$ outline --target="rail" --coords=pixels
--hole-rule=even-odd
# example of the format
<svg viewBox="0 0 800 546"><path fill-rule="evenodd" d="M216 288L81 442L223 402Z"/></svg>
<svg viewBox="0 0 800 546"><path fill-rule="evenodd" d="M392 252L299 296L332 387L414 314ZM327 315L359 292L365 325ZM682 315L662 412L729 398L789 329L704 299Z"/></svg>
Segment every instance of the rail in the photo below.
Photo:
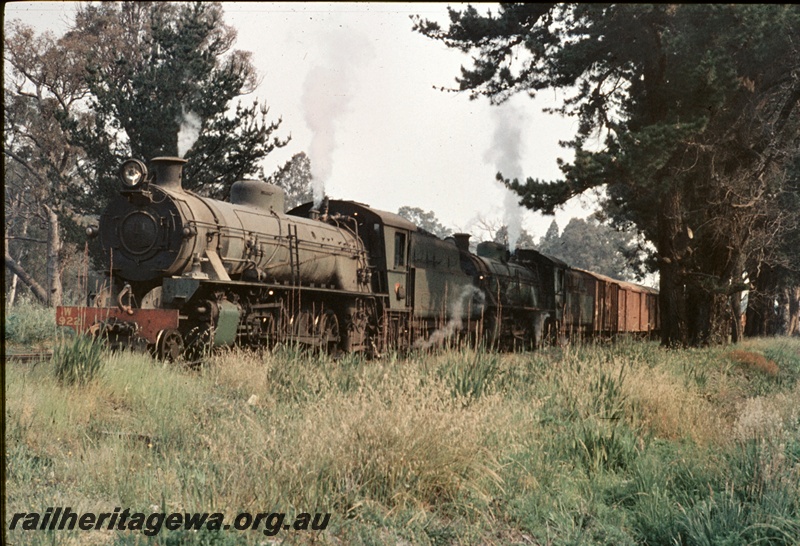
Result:
<svg viewBox="0 0 800 546"><path fill-rule="evenodd" d="M21 363L38 362L49 360L53 355L52 351L46 350L48 351L43 351L23 353L5 353L5 362L19 362Z"/></svg>

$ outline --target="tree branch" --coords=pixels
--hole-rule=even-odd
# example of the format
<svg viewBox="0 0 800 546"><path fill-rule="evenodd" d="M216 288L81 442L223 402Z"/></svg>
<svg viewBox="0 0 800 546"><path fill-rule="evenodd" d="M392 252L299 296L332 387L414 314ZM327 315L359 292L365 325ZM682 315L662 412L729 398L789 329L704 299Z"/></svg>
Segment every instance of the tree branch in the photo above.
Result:
<svg viewBox="0 0 800 546"><path fill-rule="evenodd" d="M32 242L45 244L48 242L45 240L38 239L27 237L12 236L8 236L4 238L7 240L19 240Z"/></svg>
<svg viewBox="0 0 800 546"><path fill-rule="evenodd" d="M8 148L4 148L4 154L10 157L20 164L24 168L33 176L43 185L47 185L47 181L41 178L41 176L37 173L30 167L29 163Z"/></svg>
<svg viewBox="0 0 800 546"><path fill-rule="evenodd" d="M18 276L40 302L46 304L48 300L47 294L43 287L29 274L18 264L12 258L6 250L5 255L5 265L10 271Z"/></svg>

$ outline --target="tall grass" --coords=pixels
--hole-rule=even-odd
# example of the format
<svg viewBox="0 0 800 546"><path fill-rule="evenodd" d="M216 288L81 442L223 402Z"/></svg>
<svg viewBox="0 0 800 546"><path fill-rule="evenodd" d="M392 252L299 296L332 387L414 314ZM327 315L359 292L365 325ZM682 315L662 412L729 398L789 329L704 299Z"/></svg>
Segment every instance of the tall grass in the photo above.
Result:
<svg viewBox="0 0 800 546"><path fill-rule="evenodd" d="M779 366L775 376L754 371L729 359L730 348L667 352L650 343L568 346L529 353L503 354L462 347L406 357L390 354L372 362L350 354L336 360L286 347L260 353L234 350L213 354L200 369L188 370L129 353L101 353L101 365L81 388L57 380L56 363L7 366L5 417L9 513L69 505L75 510L111 511L118 506L145 511L220 511L231 517L241 511L332 512L331 524L323 534L287 532L274 538L294 543L379 544L723 544L796 544L800 540L800 383L791 380L800 372L800 341L777 339L745 343L736 349L759 354ZM122 532L53 534L13 531L15 543L83 543L86 539L115 544L264 544L262 534L162 532L157 538Z"/></svg>
<svg viewBox="0 0 800 546"><path fill-rule="evenodd" d="M59 382L65 385L84 385L90 382L98 375L102 362L103 353L105 349L103 341L88 335L75 335L70 338L62 339L56 347L53 354L54 373Z"/></svg>

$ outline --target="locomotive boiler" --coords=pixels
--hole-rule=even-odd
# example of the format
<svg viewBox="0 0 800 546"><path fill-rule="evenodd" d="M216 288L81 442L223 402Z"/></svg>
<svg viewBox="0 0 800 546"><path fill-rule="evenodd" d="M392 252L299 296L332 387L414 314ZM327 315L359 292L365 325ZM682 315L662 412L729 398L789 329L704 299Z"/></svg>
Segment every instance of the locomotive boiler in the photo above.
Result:
<svg viewBox="0 0 800 546"><path fill-rule="evenodd" d="M442 241L399 216L353 201L326 199L321 207L309 202L285 213L283 189L260 181L244 180L232 184L229 202L206 198L182 187L183 159L162 156L146 164L134 158L123 163L120 173L121 190L100 217L99 226L87 229L89 237L99 237L105 259L107 282L83 307L58 307L57 324L108 339L112 345L147 348L160 358L196 360L211 348L235 344L257 347L288 341L333 352L360 351L373 356L391 348L402 349L435 344L457 332L480 337L495 346L533 347L545 340L576 332L612 332L628 325L644 332L658 329L657 300L652 292L575 269L530 249L511 254L500 244L483 242L471 253L468 235L459 234ZM624 301L635 317L633 321L610 308Z"/></svg>
<svg viewBox="0 0 800 546"><path fill-rule="evenodd" d="M188 347L228 345L240 340L257 344L277 335L282 328L290 328L296 338L313 337L321 343L341 342L335 306L344 295L354 296L372 291L366 251L356 231L357 226L346 219L328 216L321 221L284 214L284 193L279 187L250 179L232 184L230 203L206 198L183 189L181 179L184 160L176 158L157 158L151 161L152 177L144 163L136 159L125 162L121 170L122 189L101 215L98 229L90 229L89 234L99 236L109 270L109 286L94 298L94 308L61 308L58 312L58 323L100 333L120 343L144 343L154 348L160 355L176 359ZM317 301L296 289L301 287L318 294ZM324 291L340 297L322 298Z"/></svg>
<svg viewBox="0 0 800 546"><path fill-rule="evenodd" d="M238 181L231 186L230 203L204 198L182 189L181 182L182 158L157 158L152 161L156 171L151 183L144 182L148 172L141 162L132 159L122 167L126 187L101 215L99 233L104 252L121 277L135 285L134 293L139 297L144 289L166 277L179 276L226 281L252 279L287 282L296 274L311 283L332 286L341 290L364 291L368 284L357 273L365 264L365 252L357 236L348 228L284 215L284 192L276 186L253 180Z"/></svg>

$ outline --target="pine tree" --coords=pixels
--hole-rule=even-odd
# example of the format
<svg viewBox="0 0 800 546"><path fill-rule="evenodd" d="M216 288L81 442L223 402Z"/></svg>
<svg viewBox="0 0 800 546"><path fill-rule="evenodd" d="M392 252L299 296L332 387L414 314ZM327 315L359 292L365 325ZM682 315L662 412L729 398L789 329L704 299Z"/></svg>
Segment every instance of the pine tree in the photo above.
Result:
<svg viewBox="0 0 800 546"><path fill-rule="evenodd" d="M560 162L563 178L553 182L530 177L523 182L504 181L520 194L524 206L550 213L559 205L591 188L606 187L605 213L620 227L634 227L656 246L661 283L662 341L665 345L723 343L730 331L730 297L745 288L741 281L742 273L760 248L773 246L788 237L795 219L778 201L797 191L788 181L785 170L798 154L800 76L800 8L791 5L646 4L501 4L498 14L481 15L471 6L462 11L451 10L449 29L417 18L415 29L460 51L474 53L473 66L462 70L458 89L499 103L516 93L556 89L567 93L562 106L551 111L578 118L576 138L566 144L575 152L573 162Z"/></svg>
<svg viewBox="0 0 800 546"><path fill-rule="evenodd" d="M97 196L109 196L116 187L115 178L121 161L131 156L146 160L159 156L178 156L178 132L192 125L196 134L181 151L189 162L184 170L184 187L212 197L226 198L232 182L247 177L264 177L259 161L276 148L288 142L273 136L281 121L267 122L268 108L257 103L231 106L231 101L252 91L257 83L257 75L247 52L232 50L237 33L223 23L223 9L220 3L121 2L88 5L78 12L74 27L68 35L98 41L87 62L92 124L82 126L70 118L64 120L75 144L83 148L87 156L83 173L89 186L83 205L88 209L99 210L105 202Z"/></svg>

